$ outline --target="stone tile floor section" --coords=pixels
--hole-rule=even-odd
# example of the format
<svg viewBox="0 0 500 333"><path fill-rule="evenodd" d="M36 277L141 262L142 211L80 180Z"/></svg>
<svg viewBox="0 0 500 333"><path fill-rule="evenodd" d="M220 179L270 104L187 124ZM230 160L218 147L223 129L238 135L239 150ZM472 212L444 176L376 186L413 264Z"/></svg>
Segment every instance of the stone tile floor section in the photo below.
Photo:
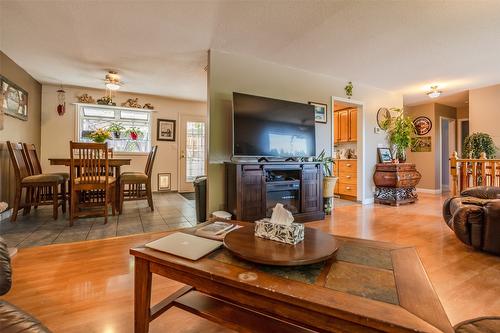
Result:
<svg viewBox="0 0 500 333"><path fill-rule="evenodd" d="M30 214L22 216L21 210L16 222L12 223L8 220L0 221L0 234L6 241L9 247L29 247L53 244L106 238L151 232L165 231L189 227L196 225L195 201L189 200L177 193L154 193L154 200L155 211L151 212L146 200L125 202L123 214L108 217L108 223L104 225L104 219L100 217L94 218L82 218L75 220L73 227L69 227L68 213L59 215L57 220L52 219L52 207L46 206L40 207L36 210L32 209Z"/></svg>

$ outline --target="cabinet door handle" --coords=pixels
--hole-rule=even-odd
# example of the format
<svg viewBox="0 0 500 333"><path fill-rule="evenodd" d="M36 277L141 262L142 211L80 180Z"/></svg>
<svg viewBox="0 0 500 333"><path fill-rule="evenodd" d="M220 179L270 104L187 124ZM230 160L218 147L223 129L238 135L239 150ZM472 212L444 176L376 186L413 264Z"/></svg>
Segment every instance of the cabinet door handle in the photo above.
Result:
<svg viewBox="0 0 500 333"><path fill-rule="evenodd" d="M345 177L348 179L351 179L352 176L349 175Z"/></svg>
<svg viewBox="0 0 500 333"><path fill-rule="evenodd" d="M351 164L349 163L346 164L347 167L351 167Z"/></svg>
<svg viewBox="0 0 500 333"><path fill-rule="evenodd" d="M351 187L347 186L346 189L347 190L351 190Z"/></svg>

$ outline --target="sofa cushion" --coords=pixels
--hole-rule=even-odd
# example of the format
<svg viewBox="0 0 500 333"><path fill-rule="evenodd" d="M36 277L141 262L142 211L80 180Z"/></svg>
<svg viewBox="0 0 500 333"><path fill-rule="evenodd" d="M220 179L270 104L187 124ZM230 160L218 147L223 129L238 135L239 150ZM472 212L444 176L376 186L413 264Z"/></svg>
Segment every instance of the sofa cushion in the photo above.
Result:
<svg viewBox="0 0 500 333"><path fill-rule="evenodd" d="M0 301L0 332L5 333L50 333L50 331L38 320L29 314L25 312L13 305L5 301Z"/></svg>
<svg viewBox="0 0 500 333"><path fill-rule="evenodd" d="M470 320L465 321L460 323L455 326L455 333L496 333L500 332L500 317L481 317Z"/></svg>
<svg viewBox="0 0 500 333"><path fill-rule="evenodd" d="M461 196L464 197L473 197L483 199L500 199L500 187L486 186L479 186L475 187L469 188L461 192Z"/></svg>

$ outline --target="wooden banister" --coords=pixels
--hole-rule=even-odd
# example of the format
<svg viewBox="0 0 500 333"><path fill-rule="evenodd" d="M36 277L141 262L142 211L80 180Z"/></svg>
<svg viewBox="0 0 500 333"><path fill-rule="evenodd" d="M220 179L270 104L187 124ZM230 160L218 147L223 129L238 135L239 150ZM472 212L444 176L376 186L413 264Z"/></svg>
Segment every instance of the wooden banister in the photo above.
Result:
<svg viewBox="0 0 500 333"><path fill-rule="evenodd" d="M481 153L479 159L468 158L464 159L458 157L458 153L454 152L450 158L450 173L452 181L452 194L456 195L462 191L470 187L483 185L492 186L500 186L500 159L487 159L486 153Z"/></svg>

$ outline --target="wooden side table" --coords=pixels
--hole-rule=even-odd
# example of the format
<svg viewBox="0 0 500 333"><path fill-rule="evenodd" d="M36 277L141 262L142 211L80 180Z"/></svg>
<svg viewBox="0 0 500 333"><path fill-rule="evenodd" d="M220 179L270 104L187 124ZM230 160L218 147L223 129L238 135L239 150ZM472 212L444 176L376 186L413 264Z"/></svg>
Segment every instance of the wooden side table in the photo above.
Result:
<svg viewBox="0 0 500 333"><path fill-rule="evenodd" d="M375 203L389 204L397 206L400 204L413 203L419 199L415 188L421 178L421 174L416 169L415 164L407 163L401 163L397 164L393 163L378 163L373 178L376 188L374 198Z"/></svg>

